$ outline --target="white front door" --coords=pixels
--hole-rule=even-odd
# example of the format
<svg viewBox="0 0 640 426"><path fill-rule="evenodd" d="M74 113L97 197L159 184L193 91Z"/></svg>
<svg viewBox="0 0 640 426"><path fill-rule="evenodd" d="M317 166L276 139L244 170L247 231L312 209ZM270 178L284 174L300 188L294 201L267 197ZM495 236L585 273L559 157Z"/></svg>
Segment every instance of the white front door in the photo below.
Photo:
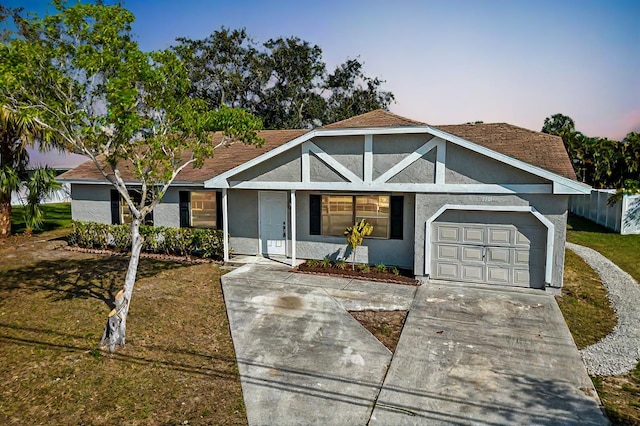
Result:
<svg viewBox="0 0 640 426"><path fill-rule="evenodd" d="M286 255L287 221L287 192L260 192L259 203L260 236L261 246L261 253L265 255Z"/></svg>

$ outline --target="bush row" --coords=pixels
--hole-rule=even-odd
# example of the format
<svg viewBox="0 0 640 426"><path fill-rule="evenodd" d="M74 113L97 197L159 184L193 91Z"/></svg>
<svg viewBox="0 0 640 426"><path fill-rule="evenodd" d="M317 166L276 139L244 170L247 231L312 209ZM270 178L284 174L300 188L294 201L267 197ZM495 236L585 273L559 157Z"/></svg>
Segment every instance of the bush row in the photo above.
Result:
<svg viewBox="0 0 640 426"><path fill-rule="evenodd" d="M159 227L140 225L140 233L144 238L142 252L183 256L195 256L217 260L223 260L223 234L222 230L163 227ZM67 238L69 245L86 248L105 249L113 249L127 251L131 249L131 234L129 225L115 225L91 222L72 221L72 231Z"/></svg>

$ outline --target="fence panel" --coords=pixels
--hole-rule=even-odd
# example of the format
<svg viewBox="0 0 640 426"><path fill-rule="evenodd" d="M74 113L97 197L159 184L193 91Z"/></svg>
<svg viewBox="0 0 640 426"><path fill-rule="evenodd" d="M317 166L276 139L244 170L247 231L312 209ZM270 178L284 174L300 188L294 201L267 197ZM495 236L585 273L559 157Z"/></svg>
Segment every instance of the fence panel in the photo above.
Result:
<svg viewBox="0 0 640 426"><path fill-rule="evenodd" d="M608 204L608 200L615 192L615 190L592 190L590 195L578 195L570 197L569 208L572 213L586 218L618 233L625 234L640 234L640 195L629 196L625 195L622 201L617 202L610 206Z"/></svg>

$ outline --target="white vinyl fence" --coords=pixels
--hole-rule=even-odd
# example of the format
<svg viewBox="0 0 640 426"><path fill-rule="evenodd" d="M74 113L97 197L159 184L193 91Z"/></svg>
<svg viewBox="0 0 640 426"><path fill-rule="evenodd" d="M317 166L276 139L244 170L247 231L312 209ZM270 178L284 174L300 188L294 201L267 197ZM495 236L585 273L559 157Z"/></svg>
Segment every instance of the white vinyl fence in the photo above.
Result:
<svg viewBox="0 0 640 426"><path fill-rule="evenodd" d="M62 188L56 191L48 197L42 201L42 204L62 203L71 202L71 191L70 184L66 183L62 183ZM12 193L11 201L11 205L24 205L26 200L26 196L27 192L25 187L21 187L19 191Z"/></svg>
<svg viewBox="0 0 640 426"><path fill-rule="evenodd" d="M625 195L622 200L610 206L607 204L609 197L615 194L615 190L597 190L593 189L590 195L581 195L571 196L569 202L569 210L574 214L588 219L614 231L624 235L629 234L640 234L640 195Z"/></svg>

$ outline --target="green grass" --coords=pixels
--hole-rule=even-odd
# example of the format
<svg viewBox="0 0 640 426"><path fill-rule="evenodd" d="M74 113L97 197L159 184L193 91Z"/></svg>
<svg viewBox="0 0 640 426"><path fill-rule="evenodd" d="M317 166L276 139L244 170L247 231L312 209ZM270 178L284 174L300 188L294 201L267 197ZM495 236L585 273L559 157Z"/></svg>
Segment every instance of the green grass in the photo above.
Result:
<svg viewBox="0 0 640 426"><path fill-rule="evenodd" d="M45 231L50 231L71 228L71 203L59 203L57 204L47 204L42 206L44 213L44 221L42 229L33 231L35 233L39 233ZM21 206L14 206L12 209L12 213L11 217L12 221L12 233L14 234L23 233L26 229L23 213L25 209Z"/></svg>
<svg viewBox="0 0 640 426"><path fill-rule="evenodd" d="M613 331L617 321L614 311L607 297L607 291L603 286L599 277L593 269L577 255L568 249L565 256L565 265L564 284L562 290L562 296L556 299L578 349L584 348L597 342Z"/></svg>
<svg viewBox="0 0 640 426"><path fill-rule="evenodd" d="M599 252L632 276L636 281L640 282L640 235L622 235L614 233L586 219L570 215L568 222L567 241L589 247Z"/></svg>
<svg viewBox="0 0 640 426"><path fill-rule="evenodd" d="M565 262L565 279L562 297L557 300L578 347L583 347L593 343L605 334L608 327L615 325L615 318L608 301L604 287L600 284L598 275L572 252L568 251ZM592 248L608 258L640 282L640 235L618 235L588 220L574 216L569 216L567 236L568 241ZM640 425L640 361L631 372L616 376L600 376L592 378L608 417L613 425Z"/></svg>

